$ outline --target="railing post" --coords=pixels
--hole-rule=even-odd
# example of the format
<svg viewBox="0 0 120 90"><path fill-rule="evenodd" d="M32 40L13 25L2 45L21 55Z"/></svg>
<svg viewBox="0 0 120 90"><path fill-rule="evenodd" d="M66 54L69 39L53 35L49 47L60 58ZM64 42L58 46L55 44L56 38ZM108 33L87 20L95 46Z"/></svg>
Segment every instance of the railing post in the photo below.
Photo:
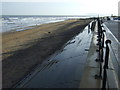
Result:
<svg viewBox="0 0 120 90"><path fill-rule="evenodd" d="M102 86L102 90L106 90L106 87L107 75L105 67L104 66L103 77Z"/></svg>
<svg viewBox="0 0 120 90"><path fill-rule="evenodd" d="M108 44L111 44L111 41L110 40L106 40L105 44L106 42L106 46L105 59L104 68L103 75L102 88L102 90L105 90L106 88L107 77L107 73L106 69L108 69L108 65L109 57L109 50L110 52Z"/></svg>
<svg viewBox="0 0 120 90"><path fill-rule="evenodd" d="M111 44L111 41L110 40L106 40L105 44L106 42L106 47L105 60L105 65L104 63L105 67L106 68L108 69L108 65L109 55L109 48L108 44Z"/></svg>

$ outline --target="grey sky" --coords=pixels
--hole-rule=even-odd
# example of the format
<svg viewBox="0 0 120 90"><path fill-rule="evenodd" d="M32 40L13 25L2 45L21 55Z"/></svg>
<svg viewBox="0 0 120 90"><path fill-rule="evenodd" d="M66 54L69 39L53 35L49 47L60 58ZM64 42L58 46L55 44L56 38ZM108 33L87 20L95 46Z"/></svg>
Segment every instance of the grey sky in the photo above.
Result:
<svg viewBox="0 0 120 90"><path fill-rule="evenodd" d="M28 14L37 15L35 14L40 15L57 15L61 14L66 15L72 14L74 15L79 14L80 10L79 12L79 6L78 8L77 4L70 3L66 3L50 2L6 2L2 3L2 5L3 9L2 7L3 16L5 14L19 14L17 15L21 14L25 14L30 15Z"/></svg>
<svg viewBox="0 0 120 90"><path fill-rule="evenodd" d="M118 7L118 14L120 17L120 2L119 0Z"/></svg>
<svg viewBox="0 0 120 90"><path fill-rule="evenodd" d="M67 1L63 0L57 0L59 1L51 0L50 1L48 0L46 2L46 0L39 2L32 2L36 0L29 0L29 3L28 1L26 2L2 2L2 14L5 15L93 15L91 14L98 15L98 14L105 15L112 15L110 14L117 15L118 13L118 0L65 0Z"/></svg>

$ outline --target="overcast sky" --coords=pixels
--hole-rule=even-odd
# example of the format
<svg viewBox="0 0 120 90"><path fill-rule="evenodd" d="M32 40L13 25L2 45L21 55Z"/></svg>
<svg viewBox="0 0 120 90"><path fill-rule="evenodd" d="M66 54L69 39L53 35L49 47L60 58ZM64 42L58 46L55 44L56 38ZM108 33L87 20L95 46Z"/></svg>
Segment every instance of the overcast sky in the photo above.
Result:
<svg viewBox="0 0 120 90"><path fill-rule="evenodd" d="M5 15L99 15L97 14L102 15L109 15L113 14L114 15L118 15L118 1L120 0L2 0L2 14Z"/></svg>

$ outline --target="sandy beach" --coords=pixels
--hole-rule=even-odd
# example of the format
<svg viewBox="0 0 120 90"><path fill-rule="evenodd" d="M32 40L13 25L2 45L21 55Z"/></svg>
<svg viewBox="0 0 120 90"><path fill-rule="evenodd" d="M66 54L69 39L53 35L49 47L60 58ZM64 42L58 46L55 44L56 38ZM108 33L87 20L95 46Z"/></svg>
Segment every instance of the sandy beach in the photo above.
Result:
<svg viewBox="0 0 120 90"><path fill-rule="evenodd" d="M2 38L2 77L3 81L2 79L3 88L9 88L16 84L18 82L32 70L32 68L34 68L38 65L40 64L47 58L58 50L61 49L64 44L75 36L82 31L87 24L92 20L90 19L70 19L72 20L68 20L60 22L45 24L36 26L32 29L25 30L23 31L13 32L9 32L3 33Z"/></svg>

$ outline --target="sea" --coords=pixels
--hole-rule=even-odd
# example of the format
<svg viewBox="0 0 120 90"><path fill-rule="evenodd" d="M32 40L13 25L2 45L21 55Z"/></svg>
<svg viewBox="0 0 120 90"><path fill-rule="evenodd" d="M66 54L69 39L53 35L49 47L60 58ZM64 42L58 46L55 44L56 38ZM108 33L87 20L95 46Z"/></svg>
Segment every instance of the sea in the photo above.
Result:
<svg viewBox="0 0 120 90"><path fill-rule="evenodd" d="M2 23L0 25L0 32L10 32L8 31L12 32L16 31L20 31L28 29L30 29L35 28L33 27L39 25L43 24L50 23L58 22L70 19L75 19L86 18L90 18L86 16L39 16L33 15L35 16L21 15L3 15L0 19L0 20Z"/></svg>

